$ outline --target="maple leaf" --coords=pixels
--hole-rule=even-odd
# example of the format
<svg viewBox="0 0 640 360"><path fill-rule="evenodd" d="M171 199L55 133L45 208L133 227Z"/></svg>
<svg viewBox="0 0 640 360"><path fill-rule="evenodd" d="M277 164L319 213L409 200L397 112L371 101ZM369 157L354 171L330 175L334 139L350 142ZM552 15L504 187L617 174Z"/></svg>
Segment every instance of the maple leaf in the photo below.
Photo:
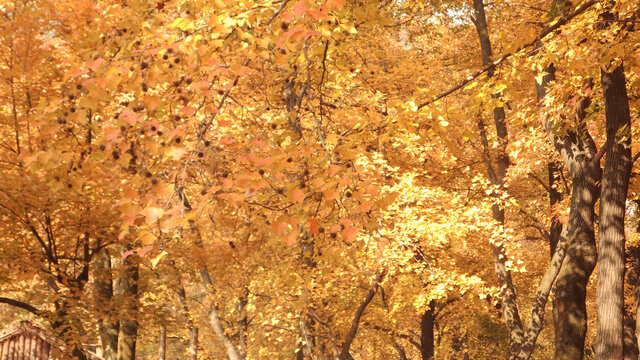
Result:
<svg viewBox="0 0 640 360"><path fill-rule="evenodd" d="M284 236L283 239L282 239L285 244L289 246L293 246L297 243L297 239L299 235L299 233L298 231L294 231Z"/></svg>
<svg viewBox="0 0 640 360"><path fill-rule="evenodd" d="M160 208L151 206L152 207L147 207L142 211L139 213L144 216L147 225L152 225L160 218L164 215L164 210Z"/></svg>
<svg viewBox="0 0 640 360"><path fill-rule="evenodd" d="M297 18L301 18L307 10L308 9L305 4L305 0L301 0L294 5L292 9L294 14Z"/></svg>
<svg viewBox="0 0 640 360"><path fill-rule="evenodd" d="M293 188L289 193L289 199L291 202L298 203L302 202L304 199L305 194L302 190L298 188Z"/></svg>

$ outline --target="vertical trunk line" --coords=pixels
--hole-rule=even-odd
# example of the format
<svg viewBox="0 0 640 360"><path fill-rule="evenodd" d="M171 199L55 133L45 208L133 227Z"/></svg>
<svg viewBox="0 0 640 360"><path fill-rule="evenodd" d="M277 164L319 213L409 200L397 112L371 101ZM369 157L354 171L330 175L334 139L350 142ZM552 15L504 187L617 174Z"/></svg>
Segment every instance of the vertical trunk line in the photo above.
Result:
<svg viewBox="0 0 640 360"><path fill-rule="evenodd" d="M596 354L599 360L623 358L624 348L624 293L625 247L624 223L627 193L631 168L631 148L630 115L623 64L619 64L611 73L601 69L601 80L603 88L606 118L606 129L608 146L603 175L600 206L598 262L598 275L596 299L597 321Z"/></svg>
<svg viewBox="0 0 640 360"><path fill-rule="evenodd" d="M506 260L503 245L493 245L494 267L501 290L501 299L504 319L509 333L509 354L513 356L517 353L523 338L523 328L517 304L517 298L510 271L506 270ZM506 150L508 132L506 124L505 112L503 107L494 107L493 114L497 137L499 141L496 168L495 172L491 164L490 158L486 159L488 172L494 185L502 191L504 190L504 181L509 164L509 160ZM473 0L475 18L472 19L477 31L481 49L483 66L488 66L491 62L492 51L483 0ZM497 203L492 206L493 218L502 227L505 220L504 211ZM479 125L487 158L488 156L486 133L480 120ZM495 72L494 67L487 72L489 77L493 77ZM498 96L494 93L493 97Z"/></svg>
<svg viewBox="0 0 640 360"><path fill-rule="evenodd" d="M162 325L159 340L158 360L165 360L166 358L166 326Z"/></svg>

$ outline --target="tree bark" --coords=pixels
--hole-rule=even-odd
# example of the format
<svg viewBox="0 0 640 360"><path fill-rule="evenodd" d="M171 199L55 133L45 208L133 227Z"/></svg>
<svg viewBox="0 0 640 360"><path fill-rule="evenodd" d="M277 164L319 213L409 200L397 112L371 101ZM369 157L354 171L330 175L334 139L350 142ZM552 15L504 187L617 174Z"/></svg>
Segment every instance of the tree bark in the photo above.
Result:
<svg viewBox="0 0 640 360"><path fill-rule="evenodd" d="M569 241L564 234L561 234L554 253L546 272L541 281L535 299L529 324L527 327L518 355L510 358L512 359L525 360L529 359L533 351L539 334L543 326L546 303L554 282L560 270L565 257Z"/></svg>
<svg viewBox="0 0 640 360"><path fill-rule="evenodd" d="M594 223L594 207L599 195L599 182L603 173L596 159L596 146L582 121L586 115L585 110L590 102L590 98L583 98L579 103L576 113L576 127L560 134L552 130L553 124L546 115L541 116L548 135L567 167L572 178L571 200L569 222L567 227L568 249L556 281L556 305L554 309L555 341L556 348L555 360L582 360L584 355L584 347L587 325L586 300L586 287L596 262L596 253ZM538 99L544 98L549 82L555 78L555 68L552 64L545 69L546 74L537 86ZM584 86L591 86L590 80Z"/></svg>
<svg viewBox="0 0 640 360"><path fill-rule="evenodd" d="M552 208L562 200L563 195L558 189L559 178L558 173L563 170L557 162L552 161L548 163L548 175L549 193L550 207ZM550 257L553 257L558 242L562 232L563 227L557 216L553 216L551 222L549 233Z"/></svg>
<svg viewBox="0 0 640 360"><path fill-rule="evenodd" d="M421 329L420 348L421 352L422 360L433 360L434 354L434 327L435 323L434 310L435 304L434 300L430 300L429 307L423 314L421 321Z"/></svg>
<svg viewBox="0 0 640 360"><path fill-rule="evenodd" d="M160 333L159 342L158 359L161 360L165 360L166 358L166 327L162 324Z"/></svg>
<svg viewBox="0 0 640 360"><path fill-rule="evenodd" d="M625 262L625 244L624 223L627 193L631 168L631 149L630 116L624 71L624 66L621 64L610 72L601 69L601 80L603 87L606 117L607 152L602 182L600 209L598 261L598 277L596 299L597 320L596 355L598 360L621 359L624 353L624 284Z"/></svg>
<svg viewBox="0 0 640 360"><path fill-rule="evenodd" d="M198 328L196 327L191 327L190 330L190 339L189 348L190 360L197 360L198 337Z"/></svg>
<svg viewBox="0 0 640 360"><path fill-rule="evenodd" d="M137 255L129 255L123 262L123 269L117 283L119 297L122 302L121 313L123 317L120 321L118 339L118 349L117 360L135 360L136 343L138 324L136 319L137 311L138 289L138 281L139 275Z"/></svg>
<svg viewBox="0 0 640 360"><path fill-rule="evenodd" d="M516 354L523 338L523 329L517 304L517 299L510 272L506 268L506 259L503 246L499 245L493 245L494 266L501 292L501 297L503 316L509 332L510 354ZM481 119L479 124L487 165L489 175L493 185L503 189L507 169L509 165L509 159L506 152L507 138L507 128L505 118L505 112L503 107L494 107L493 116L496 129L496 133L499 143L495 170L489 157L489 153L487 137ZM483 65L487 67L491 62L492 50L488 30L483 0L474 0L474 15L473 22L477 31L480 44ZM500 226L504 225L504 211L497 203L492 206L493 218ZM488 77L493 77L495 69L493 68L488 71Z"/></svg>
<svg viewBox="0 0 640 360"><path fill-rule="evenodd" d="M101 340L103 351L103 358L106 360L116 360L117 356L118 336L119 329L118 322L114 320L113 305L113 285L111 259L107 249L103 247L96 255L96 269L95 280L98 296L96 303L98 310L102 312L102 316L99 322L99 335Z"/></svg>
<svg viewBox="0 0 640 360"><path fill-rule="evenodd" d="M198 335L198 330L195 326L193 319L191 317L188 304L187 303L186 292L184 287L182 284L180 279L178 279L179 287L177 291L180 299L184 314L190 334L190 342L189 347L190 359L193 360L197 359ZM170 263L172 267L175 271L178 271L172 260Z"/></svg>
<svg viewBox="0 0 640 360"><path fill-rule="evenodd" d="M638 349L637 340L635 333L636 321L632 314L625 311L624 322L624 360L638 360L639 353Z"/></svg>

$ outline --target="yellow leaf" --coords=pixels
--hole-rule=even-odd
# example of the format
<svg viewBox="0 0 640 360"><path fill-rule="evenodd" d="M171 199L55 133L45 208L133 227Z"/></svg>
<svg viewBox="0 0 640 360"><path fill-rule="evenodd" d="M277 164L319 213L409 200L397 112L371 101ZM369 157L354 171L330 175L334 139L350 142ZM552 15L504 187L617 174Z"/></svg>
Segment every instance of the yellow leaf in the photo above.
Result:
<svg viewBox="0 0 640 360"><path fill-rule="evenodd" d="M167 156L171 157L174 160L178 160L182 158L186 152L186 151L184 148L180 147L173 147L167 152Z"/></svg>
<svg viewBox="0 0 640 360"><path fill-rule="evenodd" d="M156 238L152 233L145 231L143 234L138 237L138 239L142 245L149 245L153 244L156 240Z"/></svg>
<svg viewBox="0 0 640 360"><path fill-rule="evenodd" d="M166 251L162 251L159 255L154 258L151 263L152 263L152 268L155 269L155 268L159 262L167 253Z"/></svg>
<svg viewBox="0 0 640 360"><path fill-rule="evenodd" d="M191 21L185 18L178 18L172 23L168 26L171 27L178 28L184 31L193 30L195 29L195 27Z"/></svg>

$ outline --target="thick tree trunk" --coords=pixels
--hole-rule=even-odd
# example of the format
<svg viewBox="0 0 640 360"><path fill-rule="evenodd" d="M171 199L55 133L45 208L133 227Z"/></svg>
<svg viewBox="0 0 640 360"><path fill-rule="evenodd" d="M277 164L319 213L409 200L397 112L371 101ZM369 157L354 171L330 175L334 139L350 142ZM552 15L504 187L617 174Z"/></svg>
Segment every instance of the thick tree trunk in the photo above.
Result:
<svg viewBox="0 0 640 360"><path fill-rule="evenodd" d="M587 326L586 299L586 287L590 276L595 266L596 256L593 209L598 195L597 183L600 177L600 171L592 163L592 157L575 161L573 175L572 196L569 222L568 226L569 240L569 248L556 282L556 305L554 311L556 351L555 360L583 360L584 344Z"/></svg>
<svg viewBox="0 0 640 360"><path fill-rule="evenodd" d="M429 304L429 308L425 311L421 319L421 339L420 348L421 352L422 360L433 360L434 354L434 328L435 322L434 311L435 303L432 299Z"/></svg>
<svg viewBox="0 0 640 360"><path fill-rule="evenodd" d="M165 360L166 358L166 327L162 324L159 339L159 341L158 360Z"/></svg>
<svg viewBox="0 0 640 360"><path fill-rule="evenodd" d="M510 348L509 354L516 354L522 341L523 335L523 330L518 308L515 290L512 281L511 274L506 268L506 260L503 247L499 245L493 245L494 266L501 292L501 298L503 314L509 333ZM497 107L493 109L493 114L497 137L499 142L495 171L489 153L487 137L481 119L479 123L489 176L493 185L503 189L504 181L509 163L509 159L506 152L507 136L507 128L505 118L505 112L503 107ZM478 34L481 50L483 65L486 66L491 63L492 50L488 30L483 0L474 0L474 16L473 21ZM500 226L504 225L504 210L496 203L492 208L494 219ZM488 73L489 78L495 74L492 68Z"/></svg>
<svg viewBox="0 0 640 360"><path fill-rule="evenodd" d="M607 142L608 146L602 184L600 207L597 292L596 299L597 321L596 354L599 360L612 359L622 359L624 351L624 293L625 247L624 221L627 195L631 166L631 151L630 114L623 65L621 64L611 72L601 70L601 75L605 104Z"/></svg>
<svg viewBox="0 0 640 360"><path fill-rule="evenodd" d="M136 255L132 255L123 260L123 269L118 280L117 287L117 292L122 304L121 311L123 317L120 321L118 340L118 351L117 360L135 360L136 343L138 324L136 320L137 311L138 289L138 280L139 276L138 265L138 260Z"/></svg>
<svg viewBox="0 0 640 360"><path fill-rule="evenodd" d="M113 285L111 259L107 249L103 247L96 255L96 269L95 280L98 296L96 302L97 307L102 313L102 317L99 321L99 334L103 350L103 358L106 360L116 360L117 356L118 336L118 322L114 319L113 298Z"/></svg>
<svg viewBox="0 0 640 360"><path fill-rule="evenodd" d="M552 131L553 124L544 114L542 117L547 133L566 165L572 178L571 202L569 223L566 231L568 240L568 249L556 281L556 305L554 309L556 360L582 360L584 355L584 345L587 325L586 300L586 287L596 262L596 252L594 226L594 207L599 195L598 183L601 178L601 168L595 160L596 146L581 120L585 118L585 110L591 101L588 97L580 100L576 115L576 127L560 135ZM538 98L542 99L545 95L548 83L555 78L555 67L551 65L544 70L547 74L537 86ZM592 86L589 81L585 86Z"/></svg>

